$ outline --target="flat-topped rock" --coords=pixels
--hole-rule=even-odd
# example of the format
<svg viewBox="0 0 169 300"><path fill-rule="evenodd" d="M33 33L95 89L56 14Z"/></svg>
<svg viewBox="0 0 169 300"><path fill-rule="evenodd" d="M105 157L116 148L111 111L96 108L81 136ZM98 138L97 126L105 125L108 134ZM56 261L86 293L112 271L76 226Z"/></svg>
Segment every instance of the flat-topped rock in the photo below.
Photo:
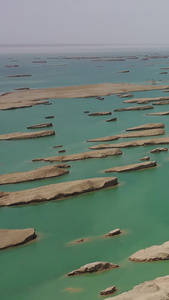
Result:
<svg viewBox="0 0 169 300"><path fill-rule="evenodd" d="M117 292L117 290L116 286L112 286L107 288L106 289L101 291L100 294L101 295L108 295L113 294L116 290Z"/></svg>
<svg viewBox="0 0 169 300"><path fill-rule="evenodd" d="M152 261L167 260L169 259L169 240L161 245L156 245L149 247L145 249L140 250L136 252L128 258L132 261L137 262L144 262L144 261L148 262Z"/></svg>
<svg viewBox="0 0 169 300"><path fill-rule="evenodd" d="M23 172L12 173L0 175L0 185L8 184L12 184L30 181L38 180L47 178L51 178L55 177L62 176L69 173L69 171L64 169L63 167L61 168L57 167L60 165L52 165L48 166L45 166L31 171Z"/></svg>
<svg viewBox="0 0 169 300"><path fill-rule="evenodd" d="M158 138L148 139L137 140L121 143L106 144L102 144L94 146L89 147L89 149L95 150L97 149L101 149L118 148L123 148L132 147L145 146L156 145L165 144L169 144L169 137L162 137Z"/></svg>
<svg viewBox="0 0 169 300"><path fill-rule="evenodd" d="M115 229L111 231L104 236L109 237L115 236L121 234L121 230L118 228L119 229Z"/></svg>
<svg viewBox="0 0 169 300"><path fill-rule="evenodd" d="M140 161L145 161L150 160L150 157L149 156L145 156L145 157L140 158Z"/></svg>
<svg viewBox="0 0 169 300"><path fill-rule="evenodd" d="M28 229L10 229L12 230L5 229L1 229L0 232L0 250L4 249L21 245L29 242L32 240L36 239L37 235L36 237L35 229L31 228L26 228Z"/></svg>
<svg viewBox="0 0 169 300"><path fill-rule="evenodd" d="M166 101L158 101L153 103L153 105L168 105L169 104L169 100L164 100Z"/></svg>
<svg viewBox="0 0 169 300"><path fill-rule="evenodd" d="M166 112L161 112L149 113L145 115L153 115L151 116L156 115L162 116L165 115L169 115L169 111L164 111Z"/></svg>
<svg viewBox="0 0 169 300"><path fill-rule="evenodd" d="M51 130L47 130L45 131L28 132L22 132L12 133L8 134L0 135L0 140L15 140L22 139L37 138L44 137L48 136L55 135L55 131Z"/></svg>
<svg viewBox="0 0 169 300"><path fill-rule="evenodd" d="M164 152L168 151L168 147L163 147L165 148L156 148L151 150L150 153L155 153Z"/></svg>
<svg viewBox="0 0 169 300"><path fill-rule="evenodd" d="M156 280L147 281L136 286L131 290L127 292L125 292L119 295L109 298L109 300L169 300L169 276L164 276L166 277L161 277L154 279Z"/></svg>
<svg viewBox="0 0 169 300"><path fill-rule="evenodd" d="M25 102L30 105L37 105L37 102L41 101L45 99L50 99L73 98L82 98L87 97L104 96L113 94L126 93L138 91L159 90L163 90L168 88L168 85L146 85L148 84L142 85L137 84L121 83L103 83L99 84L95 84L78 86L58 87L43 89L33 89L25 91L21 91L9 93L3 96L3 101L0 101L0 110L9 109L14 107L16 108L25 107L29 106L25 106Z"/></svg>
<svg viewBox="0 0 169 300"><path fill-rule="evenodd" d="M138 170L150 168L154 167L158 164L157 163L156 161L148 161L150 162L146 162L134 164L118 167L108 168L110 169L105 170L105 173L114 172L125 172Z"/></svg>
<svg viewBox="0 0 169 300"><path fill-rule="evenodd" d="M165 134L165 130L163 129L151 129L149 130L145 130L132 132L120 134L114 136L110 136L99 138L98 138L87 140L87 142L100 142L116 140L122 138L128 138L141 137L145 137L152 136L161 135Z"/></svg>
<svg viewBox="0 0 169 300"><path fill-rule="evenodd" d="M113 118L105 120L105 122L110 122L117 121L117 118Z"/></svg>
<svg viewBox="0 0 169 300"><path fill-rule="evenodd" d="M41 203L48 201L66 199L64 198L69 198L73 196L94 191L108 188L112 188L118 184L117 177L102 177L98 178L94 178L79 180L60 183L49 185L44 186L32 189L25 190L14 192L0 192L0 206L22 205L26 204Z"/></svg>
<svg viewBox="0 0 169 300"><path fill-rule="evenodd" d="M141 125L138 126L126 129L126 131L131 131L142 130L155 129L159 128L163 128L165 127L164 123L151 123L147 124Z"/></svg>
<svg viewBox="0 0 169 300"><path fill-rule="evenodd" d="M75 270L67 274L69 275L67 276L71 276L78 275L86 273L90 273L106 270L114 268L116 268L120 267L116 264L115 264L108 262L92 262L94 263L90 263L83 266L78 269Z"/></svg>
<svg viewBox="0 0 169 300"><path fill-rule="evenodd" d="M46 158L39 158L31 160L33 161L38 161L55 162L59 161L62 162L71 161L82 160L92 158L103 158L108 156L121 155L122 153L123 152L119 149L113 149L113 151L107 150L101 151L95 150L97 151L86 152L69 155L57 156Z"/></svg>
<svg viewBox="0 0 169 300"><path fill-rule="evenodd" d="M41 128L50 127L54 125L51 123L43 123L41 124L33 125L26 128L28 129L32 129Z"/></svg>
<svg viewBox="0 0 169 300"><path fill-rule="evenodd" d="M88 114L88 116L99 116L110 115L113 113L111 112L96 112Z"/></svg>
<svg viewBox="0 0 169 300"><path fill-rule="evenodd" d="M139 98L129 99L122 102L127 103L139 103L137 104L142 103L146 103L158 101L162 101L169 100L169 97L155 97L153 98Z"/></svg>
<svg viewBox="0 0 169 300"><path fill-rule="evenodd" d="M153 109L155 108L151 105L147 105L143 106L138 106L130 107L115 109L114 111L116 112L125 111L129 111L142 110Z"/></svg>

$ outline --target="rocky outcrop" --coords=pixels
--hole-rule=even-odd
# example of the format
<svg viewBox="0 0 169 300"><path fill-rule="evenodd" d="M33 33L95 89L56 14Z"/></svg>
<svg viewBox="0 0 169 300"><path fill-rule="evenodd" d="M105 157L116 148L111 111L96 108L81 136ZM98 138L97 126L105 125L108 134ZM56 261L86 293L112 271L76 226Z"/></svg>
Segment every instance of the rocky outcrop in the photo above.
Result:
<svg viewBox="0 0 169 300"><path fill-rule="evenodd" d="M111 231L104 236L109 237L115 236L121 234L121 230L119 229L115 229Z"/></svg>
<svg viewBox="0 0 169 300"><path fill-rule="evenodd" d="M144 156L146 157L140 158L140 161L145 161L150 160L150 157L148 156Z"/></svg>
<svg viewBox="0 0 169 300"><path fill-rule="evenodd" d="M106 289L101 291L100 294L101 295L108 295L113 294L116 290L117 292L117 290L116 286L112 286L107 288Z"/></svg>
<svg viewBox="0 0 169 300"><path fill-rule="evenodd" d="M103 189L115 187L118 184L117 177L101 177L99 178L95 178L79 180L60 183L49 185L44 186L32 189L14 192L0 192L0 206L23 205L25 204L40 203L53 200L59 200L71 197L77 195Z"/></svg>
<svg viewBox="0 0 169 300"><path fill-rule="evenodd" d="M151 116L156 115L162 116L165 115L169 115L169 111L164 111L166 112L161 112L149 113L145 115L153 115Z"/></svg>
<svg viewBox="0 0 169 300"><path fill-rule="evenodd" d="M53 146L53 148L59 148L64 146L62 145L57 145Z"/></svg>
<svg viewBox="0 0 169 300"><path fill-rule="evenodd" d="M8 248L18 246L29 242L32 240L36 239L36 237L37 237L34 229L33 228L30 228L26 229L10 229L12 230L5 229L1 229L0 232L0 250Z"/></svg>
<svg viewBox="0 0 169 300"><path fill-rule="evenodd" d="M110 169L105 170L105 173L114 172L125 172L138 170L150 168L154 167L158 164L157 163L156 161L148 161L150 162L146 162L135 164L129 165L118 167L108 168Z"/></svg>
<svg viewBox="0 0 169 300"><path fill-rule="evenodd" d="M18 88L14 88L14 90L22 91L25 90L29 90L31 88L27 87L22 87Z"/></svg>
<svg viewBox="0 0 169 300"><path fill-rule="evenodd" d="M147 262L154 261L165 260L169 260L169 240L161 245L155 245L145 249L140 250L135 253L129 257L130 260L136 262Z"/></svg>
<svg viewBox="0 0 169 300"><path fill-rule="evenodd" d="M120 98L130 98L134 96L133 94L118 94L117 96Z"/></svg>
<svg viewBox="0 0 169 300"><path fill-rule="evenodd" d="M46 116L45 119L55 118L54 117L54 116Z"/></svg>
<svg viewBox="0 0 169 300"><path fill-rule="evenodd" d="M38 180L55 177L61 176L69 173L69 171L64 169L65 168L59 168L58 165L54 165L50 166L46 166L30 171L24 172L12 173L0 175L0 185L9 184L13 184L18 183L31 181Z"/></svg>
<svg viewBox="0 0 169 300"><path fill-rule="evenodd" d="M44 123L40 124L34 125L27 127L27 129L33 129L40 128L44 128L53 126L53 124L51 123Z"/></svg>
<svg viewBox="0 0 169 300"><path fill-rule="evenodd" d="M82 98L87 97L104 96L113 94L126 93L138 91L159 90L167 89L169 85L143 85L124 83L100 83L102 84L85 85L79 86L61 87L42 89L33 89L25 91L19 92L15 92L9 93L3 96L3 101L0 101L0 110L10 109L14 107L17 108L23 107L28 107L39 104L42 104L42 100L50 99L71 98ZM27 105L25 106L25 102Z"/></svg>
<svg viewBox="0 0 169 300"><path fill-rule="evenodd" d="M136 98L123 101L125 103L135 103L140 104L138 103L142 104L140 103L146 103L158 101L162 101L169 100L169 97L156 97L152 98Z"/></svg>
<svg viewBox="0 0 169 300"><path fill-rule="evenodd" d="M147 124L141 125L138 126L126 129L126 131L131 131L142 130L155 129L159 128L163 128L166 126L162 123L151 123Z"/></svg>
<svg viewBox="0 0 169 300"><path fill-rule="evenodd" d="M153 129L149 130L145 130L132 132L121 134L116 135L114 136L110 136L106 137L98 138L87 140L87 142L100 142L116 140L122 138L128 138L141 137L145 137L152 136L161 135L165 134L165 130L163 129Z"/></svg>
<svg viewBox="0 0 169 300"><path fill-rule="evenodd" d="M31 77L32 75L27 74L29 75L25 74L22 74L18 75L10 75L6 77L14 78L27 77Z"/></svg>
<svg viewBox="0 0 169 300"><path fill-rule="evenodd" d="M156 280L147 281L136 286L133 289L129 291L113 297L109 298L109 300L169 300L169 276L164 276L166 277L161 277L154 279Z"/></svg>
<svg viewBox="0 0 169 300"><path fill-rule="evenodd" d="M71 155L57 156L46 158L39 158L31 160L33 161L38 161L55 162L59 161L62 162L71 161L82 160L92 158L103 158L108 156L121 155L122 153L123 152L119 149L113 149L113 151L107 150L101 151L99 150L88 152L73 154Z"/></svg>
<svg viewBox="0 0 169 300"><path fill-rule="evenodd" d="M8 134L0 135L0 140L15 140L22 139L37 138L44 137L48 136L55 135L55 131L51 130L47 130L45 131L28 132L22 132L12 133Z"/></svg>
<svg viewBox="0 0 169 300"><path fill-rule="evenodd" d="M68 276L71 276L78 275L86 273L90 273L106 270L114 268L118 268L119 266L116 264L111 263L107 262L92 262L94 263L90 263L83 266L78 269L75 270L69 273L68 272Z"/></svg>
<svg viewBox="0 0 169 300"><path fill-rule="evenodd" d="M168 148L166 147L162 148L156 148L151 150L150 153L157 153L161 152L168 151Z"/></svg>
<svg viewBox="0 0 169 300"><path fill-rule="evenodd" d="M151 105L147 105L143 106L138 106L130 107L115 109L114 111L116 112L125 111L129 111L142 110L153 109L155 108Z"/></svg>
<svg viewBox="0 0 169 300"><path fill-rule="evenodd" d="M158 101L153 103L153 105L168 105L169 104L169 100L164 100L166 101Z"/></svg>
<svg viewBox="0 0 169 300"><path fill-rule="evenodd" d="M123 148L132 147L145 146L156 145L165 144L169 144L169 137L159 137L161 138L147 139L137 140L121 143L107 144L103 144L89 147L89 149L95 150L97 149L101 149L118 148Z"/></svg>
<svg viewBox="0 0 169 300"><path fill-rule="evenodd" d="M105 120L105 122L108 122L117 121L117 118L113 118Z"/></svg>
<svg viewBox="0 0 169 300"><path fill-rule="evenodd" d="M87 115L89 116L99 116L110 115L113 113L111 112L94 112L96 113L91 113Z"/></svg>
<svg viewBox="0 0 169 300"><path fill-rule="evenodd" d="M127 70L124 70L120 71L115 72L117 73L129 73L131 71Z"/></svg>
<svg viewBox="0 0 169 300"><path fill-rule="evenodd" d="M20 67L17 65L5 65L4 67L8 68L15 67Z"/></svg>

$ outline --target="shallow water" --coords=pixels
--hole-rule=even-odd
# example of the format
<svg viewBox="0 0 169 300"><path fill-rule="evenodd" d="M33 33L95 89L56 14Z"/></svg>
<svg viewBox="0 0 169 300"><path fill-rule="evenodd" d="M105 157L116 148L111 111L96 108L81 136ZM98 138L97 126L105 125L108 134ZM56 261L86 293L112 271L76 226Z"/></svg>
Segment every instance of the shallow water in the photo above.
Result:
<svg viewBox="0 0 169 300"><path fill-rule="evenodd" d="M99 292L103 289L116 284L119 293L130 289L141 282L168 274L169 261L149 263L132 263L127 258L137 250L167 241L169 224L168 216L169 208L168 193L169 195L168 174L169 161L167 152L150 155L149 151L156 147L148 146L147 147L125 148L121 156L71 162L70 174L57 178L13 185L7 185L1 186L0 190L7 191L13 191L22 190L49 184L87 178L106 176L117 176L119 183L118 187L73 197L65 200L27 206L7 207L0 209L0 228L22 228L31 227L35 228L38 235L38 240L27 245L0 251L1 278L0 285L0 295L3 300L39 300L52 300L56 299L65 300L87 299L94 300L100 298ZM44 116L55 115L54 119L50 120L57 135L43 138L17 141L0 141L0 174L30 170L48 164L43 162L32 162L33 158L56 156L59 149L52 149L54 145L63 144L66 154L70 154L88 151L88 147L96 143L86 143L88 139L123 133L127 128L147 123L164 122L167 137L169 132L169 116L147 116L148 111L113 112L112 117L117 117L118 121L108 123L104 121L111 116L89 117L83 111L112 111L117 108L129 105L115 95L105 97L104 102L92 98L80 99L67 99L49 100L53 104L49 106L42 105L24 109L0 111L0 134L27 131L27 126L47 122ZM169 59L155 59L147 61L137 60L127 60L120 62L93 62L85 60L46 59L55 55L47 53L39 54L15 54L10 55L0 55L0 92L7 92L15 88L26 86L36 88L107 82L118 82L145 83L147 79L168 80L168 75L159 75L159 68L168 66ZM119 264L120 268L96 274L90 274L77 277L66 277L67 273L85 264L94 261L108 261ZM129 173L113 174L105 174L104 170L111 167L140 162L139 158L149 154L152 160L157 160L158 164L157 168ZM152 97L169 95L160 91L135 92L133 97ZM116 228L121 228L123 234L114 238L104 238L105 233ZM83 244L69 245L70 242L84 237L90 237L89 241ZM31 78L8 78L4 76L13 74L32 74ZM18 68L4 68L4 65L12 64L9 56L17 59ZM47 60L47 64L31 64L35 57ZM164 111L169 110L169 106L155 106L154 111ZM121 74L115 71L129 69L131 73ZM118 56L118 53L110 53L99 53L99 55ZM133 139L121 139L117 142L127 141ZM139 57L147 53L142 51ZM75 289L73 293L69 288Z"/></svg>

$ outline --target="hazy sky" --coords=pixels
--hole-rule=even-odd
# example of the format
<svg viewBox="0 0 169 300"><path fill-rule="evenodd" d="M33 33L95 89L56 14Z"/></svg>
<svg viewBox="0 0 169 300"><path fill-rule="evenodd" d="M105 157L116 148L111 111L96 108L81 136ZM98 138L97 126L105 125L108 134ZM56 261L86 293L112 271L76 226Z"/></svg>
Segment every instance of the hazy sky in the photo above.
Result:
<svg viewBox="0 0 169 300"><path fill-rule="evenodd" d="M119 44L123 43L136 44L168 43L169 23L169 19L168 15L169 9L169 0L0 0L0 44L81 44L85 43L92 44Z"/></svg>

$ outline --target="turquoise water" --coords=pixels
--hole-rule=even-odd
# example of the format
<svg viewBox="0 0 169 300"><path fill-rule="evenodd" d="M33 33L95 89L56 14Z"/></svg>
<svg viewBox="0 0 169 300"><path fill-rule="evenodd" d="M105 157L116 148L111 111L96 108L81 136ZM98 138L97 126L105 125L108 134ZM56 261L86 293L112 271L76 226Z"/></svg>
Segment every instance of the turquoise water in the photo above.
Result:
<svg viewBox="0 0 169 300"><path fill-rule="evenodd" d="M129 256L139 249L162 243L168 240L169 221L168 215L169 211L168 193L169 195L168 175L169 161L167 152L156 154L151 154L151 159L158 161L158 167L153 169L121 174L105 174L104 170L111 167L139 162L140 157L148 155L153 146L122 149L122 156L71 162L70 174L57 178L13 185L1 186L0 191L17 191L50 184L86 178L106 176L117 176L119 183L118 187L70 198L66 200L27 206L10 207L0 208L0 228L24 228L31 227L35 228L38 235L38 240L27 245L0 251L1 280L0 285L0 295L3 300L52 300L56 299L65 300L87 299L95 300L100 298L99 291L112 285L116 285L119 293L129 290L135 285L146 280L169 274L169 261L150 263L133 263L128 260ZM86 143L87 139L122 133L129 127L152 122L165 122L166 137L169 132L169 116L146 116L147 111L123 112L113 112L112 117L117 117L117 122L104 122L111 116L95 117L89 117L83 111L112 111L117 108L127 106L117 95L105 96L104 102L92 98L80 99L66 99L50 100L52 105L5 111L0 111L0 134L15 132L25 132L30 125L46 122L45 116L54 115L55 119L51 119L56 135L47 138L18 141L0 141L0 174L30 170L48 164L43 162L31 162L35 158L58 155L58 150L51 147L62 143L67 155L87 151L89 146L95 143ZM159 75L160 67L166 67L169 59L153 59L148 61L136 60L127 60L120 62L92 62L88 60L65 60L60 53L20 54L0 55L0 92L8 92L15 88L26 86L36 88L108 82L120 82L145 83L147 79L164 80L169 80L169 75ZM94 261L108 261L119 264L121 268L97 274L90 274L77 277L66 277L67 273L85 264ZM134 97L147 97L164 96L169 94L161 91L135 92ZM114 238L106 239L102 236L114 228L122 228L123 234ZM91 238L87 243L70 246L70 242L83 237ZM4 65L12 64L10 57L17 59L18 68L4 68ZM32 74L27 78L9 78L5 76L14 74ZM47 60L47 64L31 64L36 56L43 60ZM119 56L117 52L99 53L99 56ZM153 111L162 111L169 110L167 106L156 106ZM131 73L121 74L115 71L129 69ZM89 56L98 56L98 53L85 53ZM58 59L46 59L57 55ZM148 53L140 52L139 57ZM66 56L79 55L70 53ZM75 288L74 293L68 288ZM119 142L129 140L122 138Z"/></svg>

